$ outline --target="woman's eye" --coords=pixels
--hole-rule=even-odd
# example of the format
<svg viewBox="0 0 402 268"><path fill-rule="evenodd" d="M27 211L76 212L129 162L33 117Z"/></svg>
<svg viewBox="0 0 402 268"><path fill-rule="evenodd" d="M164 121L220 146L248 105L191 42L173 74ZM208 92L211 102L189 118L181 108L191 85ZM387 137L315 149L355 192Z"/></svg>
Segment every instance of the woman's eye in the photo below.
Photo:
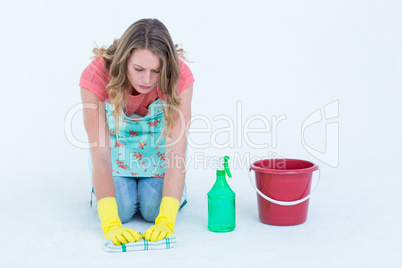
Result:
<svg viewBox="0 0 402 268"><path fill-rule="evenodd" d="M143 69L139 69L135 68L135 70L139 72L143 71Z"/></svg>
<svg viewBox="0 0 402 268"><path fill-rule="evenodd" d="M158 74L159 72L160 74L160 70L154 70L153 72Z"/></svg>

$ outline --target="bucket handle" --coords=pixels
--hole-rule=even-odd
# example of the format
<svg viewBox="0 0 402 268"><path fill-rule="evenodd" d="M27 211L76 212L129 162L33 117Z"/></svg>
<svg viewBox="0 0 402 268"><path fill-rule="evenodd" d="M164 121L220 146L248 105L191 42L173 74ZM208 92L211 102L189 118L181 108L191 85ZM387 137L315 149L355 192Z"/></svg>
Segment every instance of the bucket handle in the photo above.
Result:
<svg viewBox="0 0 402 268"><path fill-rule="evenodd" d="M263 194L256 186L253 182L253 181L250 174L251 174L252 169L249 170L248 174L250 182L253 187L259 195L268 201L269 201L278 205L286 206L290 206L299 204L305 201L310 198L310 197L313 193L317 187L319 183L320 179L320 171L318 166L317 170L319 173L318 180L315 186L311 192L310 194L303 198L295 201L281 201L273 199Z"/></svg>

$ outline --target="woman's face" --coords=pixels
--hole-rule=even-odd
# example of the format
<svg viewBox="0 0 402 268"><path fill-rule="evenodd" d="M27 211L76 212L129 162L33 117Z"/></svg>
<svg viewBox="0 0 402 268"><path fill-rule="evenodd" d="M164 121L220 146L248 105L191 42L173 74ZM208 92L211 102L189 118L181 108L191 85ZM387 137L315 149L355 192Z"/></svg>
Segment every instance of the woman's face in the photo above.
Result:
<svg viewBox="0 0 402 268"><path fill-rule="evenodd" d="M135 49L133 53L130 56L127 62L127 76L131 84L137 92L144 94L148 93L155 88L160 79L160 75L161 65L159 57L147 49Z"/></svg>

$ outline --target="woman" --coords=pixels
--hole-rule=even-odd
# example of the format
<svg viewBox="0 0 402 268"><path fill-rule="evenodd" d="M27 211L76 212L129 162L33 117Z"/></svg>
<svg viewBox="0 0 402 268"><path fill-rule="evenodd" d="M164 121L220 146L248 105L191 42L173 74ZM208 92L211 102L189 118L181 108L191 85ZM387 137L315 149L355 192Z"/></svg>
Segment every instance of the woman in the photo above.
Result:
<svg viewBox="0 0 402 268"><path fill-rule="evenodd" d="M191 115L191 103L194 78L189 68L178 56L183 56L183 50L174 45L167 29L161 22L155 19L142 19L131 25L120 38L107 48L94 49L95 58L83 72L80 81L82 102L97 109L84 109L84 123L90 144L90 168L92 172L92 181L97 202L97 208L105 238L117 245L138 241L142 238L151 241L161 240L172 235L183 192L185 177L185 157L187 143L186 139ZM136 230L126 227L122 227L122 223L129 221L138 210L147 221L156 222L141 236Z"/></svg>

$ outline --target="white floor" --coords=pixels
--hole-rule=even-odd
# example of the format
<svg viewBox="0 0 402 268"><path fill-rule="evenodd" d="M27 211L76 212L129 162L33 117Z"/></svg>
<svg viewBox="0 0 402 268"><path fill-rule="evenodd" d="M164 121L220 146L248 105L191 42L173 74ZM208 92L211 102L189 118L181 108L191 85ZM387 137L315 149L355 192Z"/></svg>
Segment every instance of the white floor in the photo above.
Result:
<svg viewBox="0 0 402 268"><path fill-rule="evenodd" d="M400 253L402 237L400 229L402 225L400 194L401 182L396 174L396 170L356 167L351 163L331 172L323 169L321 181L310 203L308 219L304 224L290 227L267 226L259 221L255 194L248 180L246 170L233 171L234 178L229 182L236 194L237 228L231 233L214 233L207 230L207 202L206 193L213 184L213 171L189 170L188 175L189 203L179 214L176 226L177 245L170 250L113 254L104 252L102 247L104 242L96 210L89 207L89 184L79 173L68 169L62 169L56 172L50 170L35 174L14 174L1 182L1 204L2 256L0 260L0 267L88 267L117 267L121 265L147 265L175 267L266 267L399 267L402 260ZM131 220L127 225L139 231L145 231L149 225L139 216Z"/></svg>

